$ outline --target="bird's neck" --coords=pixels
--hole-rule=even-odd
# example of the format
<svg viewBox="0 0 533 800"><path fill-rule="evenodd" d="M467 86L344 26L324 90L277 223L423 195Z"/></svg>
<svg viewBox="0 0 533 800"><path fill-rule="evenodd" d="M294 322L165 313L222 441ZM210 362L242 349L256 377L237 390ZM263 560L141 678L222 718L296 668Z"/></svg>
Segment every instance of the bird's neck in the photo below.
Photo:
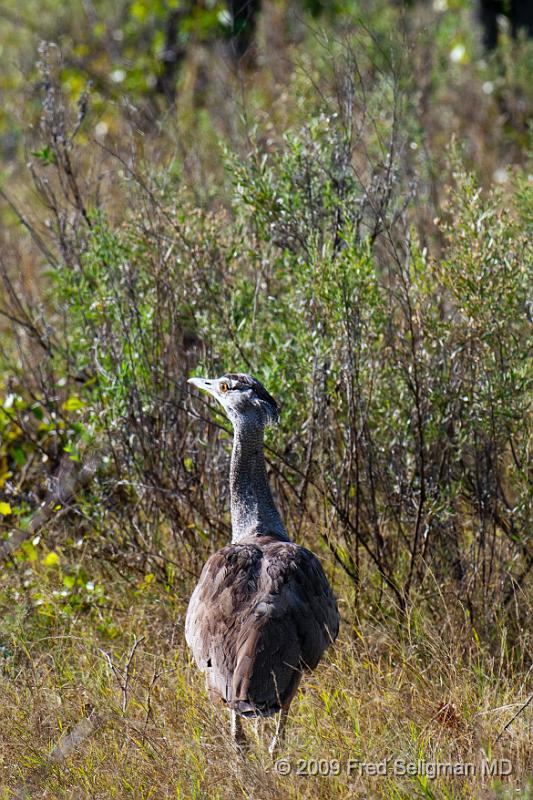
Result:
<svg viewBox="0 0 533 800"><path fill-rule="evenodd" d="M263 425L255 422L239 421L234 428L234 436L230 475L232 533L232 541L237 542L247 536L262 534L273 535L285 541L289 540L278 510L272 497L267 477L263 446Z"/></svg>

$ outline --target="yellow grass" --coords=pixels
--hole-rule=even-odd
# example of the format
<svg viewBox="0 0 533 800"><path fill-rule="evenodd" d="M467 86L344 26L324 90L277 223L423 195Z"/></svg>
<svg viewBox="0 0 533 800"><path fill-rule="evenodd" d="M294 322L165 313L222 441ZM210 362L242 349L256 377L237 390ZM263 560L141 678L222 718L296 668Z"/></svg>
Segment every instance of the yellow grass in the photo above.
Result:
<svg viewBox="0 0 533 800"><path fill-rule="evenodd" d="M62 610L55 571L36 566L41 605L33 608L19 588L21 576L12 571L2 596L0 740L0 797L79 798L314 798L450 798L531 797L533 764L533 706L524 710L497 742L497 736L527 698L528 683L525 674L513 674L503 647L501 658L489 658L471 637L466 626L449 622L437 628L414 613L402 623L373 618L371 611L357 611L340 595L343 623L340 638L326 660L305 681L292 710L287 740L274 763L266 751L271 721L247 725L251 746L248 755L237 755L228 736L228 714L208 701L201 676L192 664L182 635L187 587L182 587L183 597L138 580L129 585L118 583L108 593L105 606L67 617ZM498 759L508 759L512 774L497 779L483 773L485 763L496 764ZM431 776L436 769L468 771L476 774ZM505 772L510 768L505 760L498 766ZM19 591L19 602L13 602L13 591ZM399 774L412 769L419 775Z"/></svg>

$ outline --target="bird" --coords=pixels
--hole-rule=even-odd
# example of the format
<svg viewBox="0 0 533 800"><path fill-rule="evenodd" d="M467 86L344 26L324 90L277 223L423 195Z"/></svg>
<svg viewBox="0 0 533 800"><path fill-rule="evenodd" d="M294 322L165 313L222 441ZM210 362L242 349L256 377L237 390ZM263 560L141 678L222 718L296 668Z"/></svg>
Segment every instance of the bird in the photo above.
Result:
<svg viewBox="0 0 533 800"><path fill-rule="evenodd" d="M185 637L197 667L205 673L208 693L213 702L222 702L231 713L231 738L238 750L244 751L248 745L242 719L279 715L269 751L273 755L283 743L290 705L296 694L303 674L316 668L324 653L338 636L339 616L336 599L318 558L309 550L290 539L269 487L264 452L264 430L279 421L279 406L260 381L248 374L228 373L217 379L190 378L188 383L212 396L220 403L234 430L230 470L231 542L208 558L191 597L186 614Z"/></svg>

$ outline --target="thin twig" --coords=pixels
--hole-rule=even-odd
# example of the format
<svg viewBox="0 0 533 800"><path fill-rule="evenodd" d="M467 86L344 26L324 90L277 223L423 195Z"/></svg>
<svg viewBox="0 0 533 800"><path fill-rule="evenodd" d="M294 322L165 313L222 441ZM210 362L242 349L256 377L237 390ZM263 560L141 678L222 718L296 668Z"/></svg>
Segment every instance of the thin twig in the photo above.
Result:
<svg viewBox="0 0 533 800"><path fill-rule="evenodd" d="M520 715L533 701L533 693L527 700L519 709L513 717L509 721L498 735L495 741L498 742L510 726Z"/></svg>

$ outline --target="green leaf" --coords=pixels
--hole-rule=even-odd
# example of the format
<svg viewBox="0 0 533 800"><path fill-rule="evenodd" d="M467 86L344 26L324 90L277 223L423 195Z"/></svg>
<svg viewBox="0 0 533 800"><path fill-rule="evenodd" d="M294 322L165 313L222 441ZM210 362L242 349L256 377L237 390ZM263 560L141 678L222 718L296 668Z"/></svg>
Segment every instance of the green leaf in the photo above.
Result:
<svg viewBox="0 0 533 800"><path fill-rule="evenodd" d="M45 566L56 566L60 563L60 559L57 553L53 552L48 553L41 563Z"/></svg>
<svg viewBox="0 0 533 800"><path fill-rule="evenodd" d="M71 396L64 402L62 406L63 410L68 411L75 411L79 410L84 407L85 403L77 396Z"/></svg>
<svg viewBox="0 0 533 800"><path fill-rule="evenodd" d="M28 562L33 562L37 561L37 552L35 547L31 541L24 541L21 546L21 550L25 557Z"/></svg>
<svg viewBox="0 0 533 800"><path fill-rule="evenodd" d="M15 462L18 467L23 466L26 462L27 458L26 453L23 447L19 445L13 448L12 454Z"/></svg>
<svg viewBox="0 0 533 800"><path fill-rule="evenodd" d="M40 160L44 166L48 166L56 163L56 159L54 154L48 145L40 150L32 151L32 155Z"/></svg>

